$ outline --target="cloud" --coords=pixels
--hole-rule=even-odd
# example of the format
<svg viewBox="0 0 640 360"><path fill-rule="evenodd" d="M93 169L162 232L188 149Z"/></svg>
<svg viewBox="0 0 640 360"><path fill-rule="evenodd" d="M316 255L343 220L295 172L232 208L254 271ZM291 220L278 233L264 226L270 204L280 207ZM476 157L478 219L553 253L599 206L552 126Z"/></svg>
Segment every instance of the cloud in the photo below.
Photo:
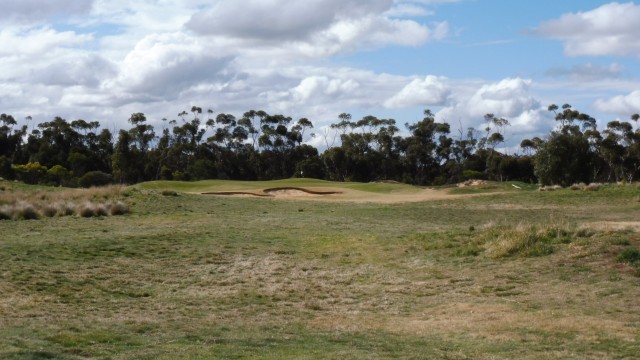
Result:
<svg viewBox="0 0 640 360"><path fill-rule="evenodd" d="M437 106L445 104L451 92L450 88L446 84L448 78L429 75L423 79L415 79L408 84L399 92L385 102L384 106L391 109L404 108L416 106Z"/></svg>
<svg viewBox="0 0 640 360"><path fill-rule="evenodd" d="M470 115L477 116L482 116L488 113L492 113L497 116L506 117L512 117L517 116L528 110L541 107L539 103L529 92L532 82L531 80L518 78L508 78L496 83L484 85L467 101L467 110Z"/></svg>
<svg viewBox="0 0 640 360"><path fill-rule="evenodd" d="M433 15L435 14L434 11L427 9L423 6L413 3L400 3L395 5L384 14L389 17L423 17Z"/></svg>
<svg viewBox="0 0 640 360"><path fill-rule="evenodd" d="M390 18L386 13L393 7L393 0L375 0L364 2L357 0L311 0L303 2L292 2L284 0L272 0L264 1L252 0L245 2L222 0L212 7L199 11L184 26L198 35L213 38L235 39L236 44L250 52L265 51L310 57L323 57L364 48L378 47L388 45L417 46L431 40L440 40L448 35L448 24L444 22L437 23L431 28L412 20Z"/></svg>
<svg viewBox="0 0 640 360"><path fill-rule="evenodd" d="M2 11L0 11L0 22L6 21L17 23L31 23L47 19L53 16L62 15L71 16L69 15L85 14L89 12L92 8L94 0L48 0L44 1L40 0L3 0L2 5Z"/></svg>
<svg viewBox="0 0 640 360"><path fill-rule="evenodd" d="M0 30L0 57L18 56L25 55L44 55L57 48L64 47L73 47L81 45L93 40L93 36L86 34L80 34L70 31L59 32L53 29L47 27L22 30L13 27Z"/></svg>
<svg viewBox="0 0 640 360"><path fill-rule="evenodd" d="M231 61L233 57L217 55L196 39L181 33L173 33L169 34L150 35L141 40L122 62L120 74L115 81L116 87L127 93L143 95L139 97L140 101L167 100L176 99L181 92L188 88L203 83L220 81L224 79L224 71Z"/></svg>
<svg viewBox="0 0 640 360"><path fill-rule="evenodd" d="M615 78L619 78L624 68L621 64L614 63L607 66L589 63L587 63L571 66L573 67L555 67L546 71L546 75L557 78L566 78L575 81L591 81Z"/></svg>
<svg viewBox="0 0 640 360"><path fill-rule="evenodd" d="M613 2L599 7L591 11L565 14L557 19L542 23L535 31L538 35L563 41L565 53L571 56L590 55L631 55L640 56L640 38L638 34L640 30L640 7L631 2L627 3L622 3Z"/></svg>
<svg viewBox="0 0 640 360"><path fill-rule="evenodd" d="M32 82L48 85L71 86L98 87L104 80L116 75L117 72L114 64L95 54L86 55L85 56L75 54L72 56L67 56L63 58L56 58L55 61L39 69L34 70L31 76Z"/></svg>
<svg viewBox="0 0 640 360"><path fill-rule="evenodd" d="M364 3L358 0L307 0L303 2L294 2L283 0L248 0L241 2L229 0L222 0L212 8L196 13L186 25L190 29L200 34L207 35L222 35L240 38L247 38L267 40L299 40L307 38L313 33L327 28L342 19L350 19L370 16L387 10L392 4L392 0L374 0Z"/></svg>
<svg viewBox="0 0 640 360"><path fill-rule="evenodd" d="M463 89L455 89L452 94L452 104L442 109L436 113L436 118L440 121L444 121L459 126L463 129L470 127L480 129L484 127L484 115L491 113L498 117L503 117L510 121L512 126L508 128L509 136L516 134L541 134L546 132L554 125L536 98L529 92L533 81L527 79L515 78L507 78L498 82L476 86L471 92Z"/></svg>
<svg viewBox="0 0 640 360"><path fill-rule="evenodd" d="M636 90L626 95L621 95L609 98L610 99L599 99L595 101L594 106L600 111L614 113L623 116L628 116L635 113L640 113L640 90Z"/></svg>
<svg viewBox="0 0 640 360"><path fill-rule="evenodd" d="M338 79L330 79L325 76L313 76L303 79L297 87L292 91L294 99L298 101L309 101L312 97L325 96L334 97L347 95L359 87L359 84L355 81L351 79L346 80Z"/></svg>

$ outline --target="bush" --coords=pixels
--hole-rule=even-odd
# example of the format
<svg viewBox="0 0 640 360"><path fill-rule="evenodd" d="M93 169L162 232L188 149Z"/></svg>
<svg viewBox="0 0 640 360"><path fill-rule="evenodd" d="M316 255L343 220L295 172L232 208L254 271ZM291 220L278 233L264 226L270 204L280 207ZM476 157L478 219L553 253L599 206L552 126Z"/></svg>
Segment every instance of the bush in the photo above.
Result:
<svg viewBox="0 0 640 360"><path fill-rule="evenodd" d="M618 261L621 262L630 264L635 265L640 265L640 250L637 250L639 249L632 247L631 247L624 249L618 256Z"/></svg>
<svg viewBox="0 0 640 360"><path fill-rule="evenodd" d="M15 165L14 169L19 180L20 180L28 184L37 184L43 180L47 172L47 167L43 166L38 162L30 162L24 165Z"/></svg>
<svg viewBox="0 0 640 360"><path fill-rule="evenodd" d="M79 180L79 185L86 188L90 187L94 187L103 186L107 185L111 183L113 179L111 175L100 171L92 171L83 175Z"/></svg>
<svg viewBox="0 0 640 360"><path fill-rule="evenodd" d="M55 165L47 171L46 177L47 183L57 186L66 186L71 178L71 172L64 167L60 165Z"/></svg>
<svg viewBox="0 0 640 360"><path fill-rule="evenodd" d="M3 155L1 156L0 157L0 178L8 179L9 180L13 180L15 177L14 169L13 168L11 159L4 155Z"/></svg>
<svg viewBox="0 0 640 360"><path fill-rule="evenodd" d="M164 190L160 193L164 196L178 196L178 193L176 191L170 190Z"/></svg>
<svg viewBox="0 0 640 360"><path fill-rule="evenodd" d="M484 180L486 179L486 175L482 172L474 170L464 170L463 173L463 179L466 180L479 179Z"/></svg>

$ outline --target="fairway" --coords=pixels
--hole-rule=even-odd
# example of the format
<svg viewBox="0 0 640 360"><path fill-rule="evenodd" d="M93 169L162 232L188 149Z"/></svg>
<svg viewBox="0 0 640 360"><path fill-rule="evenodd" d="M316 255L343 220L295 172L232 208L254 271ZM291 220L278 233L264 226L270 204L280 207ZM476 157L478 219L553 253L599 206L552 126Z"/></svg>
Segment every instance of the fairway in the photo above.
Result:
<svg viewBox="0 0 640 360"><path fill-rule="evenodd" d="M151 182L107 191L47 188L0 181L0 206L22 198L35 203L59 193L96 202L121 201L128 205L131 213L120 216L56 216L30 220L0 220L0 359L198 359L221 358L292 359L632 359L640 352L640 286L640 185L603 185L596 191L563 189L541 192L535 186L519 183L488 183L471 187L425 188L393 183L339 183L306 179L263 182L207 181L197 182ZM270 196L202 195L206 193L263 193Z"/></svg>

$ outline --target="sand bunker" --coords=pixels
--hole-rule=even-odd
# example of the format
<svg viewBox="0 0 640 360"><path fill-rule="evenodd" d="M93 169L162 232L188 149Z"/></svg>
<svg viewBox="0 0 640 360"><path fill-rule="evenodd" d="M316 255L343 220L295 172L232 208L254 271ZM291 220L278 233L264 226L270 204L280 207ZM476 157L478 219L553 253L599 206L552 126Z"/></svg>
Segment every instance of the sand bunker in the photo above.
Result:
<svg viewBox="0 0 640 360"><path fill-rule="evenodd" d="M240 197L310 197L323 196L337 194L342 194L338 191L316 191L302 188L292 187L282 187L280 188L271 188L260 191L253 192L231 191L207 192L201 194L206 195L236 196Z"/></svg>
<svg viewBox="0 0 640 360"><path fill-rule="evenodd" d="M263 190L265 193L276 196L323 196L327 195L342 194L338 191L316 191L302 188L290 187L283 187L281 188L271 188Z"/></svg>
<svg viewBox="0 0 640 360"><path fill-rule="evenodd" d="M237 191L223 191L219 192L205 192L200 194L205 195L214 195L227 196L248 197L271 197L272 195L260 193L245 192Z"/></svg>
<svg viewBox="0 0 640 360"><path fill-rule="evenodd" d="M389 193L376 193L361 191L350 189L333 189L319 190L296 187L279 187L277 188L258 189L247 191L236 190L234 191L215 191L200 193L204 195L209 195L243 197L258 197L280 199L290 199L294 200L298 199L324 201L343 201L363 203L403 203L414 202L446 200L479 196L500 195L496 192L490 193L466 194L450 194L448 190L425 189L418 191L400 191Z"/></svg>

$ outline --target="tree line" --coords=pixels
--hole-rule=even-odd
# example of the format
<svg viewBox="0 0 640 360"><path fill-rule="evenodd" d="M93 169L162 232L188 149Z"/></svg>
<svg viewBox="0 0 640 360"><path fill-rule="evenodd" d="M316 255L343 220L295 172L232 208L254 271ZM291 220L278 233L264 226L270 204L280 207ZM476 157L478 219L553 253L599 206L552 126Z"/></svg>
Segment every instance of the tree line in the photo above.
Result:
<svg viewBox="0 0 640 360"><path fill-rule="evenodd" d="M505 154L497 150L505 141L505 133L510 124L507 119L490 114L484 116L486 126L482 131L474 128L452 130L448 123L437 122L433 113L426 109L422 121L404 124L404 133L395 120L367 116L357 120L347 113L340 114L334 124L314 133L313 123L304 117L294 121L291 117L254 110L245 112L241 118L196 107L178 114L178 120L163 120L161 129L151 126L143 113L134 113L128 120L130 128L113 133L95 121L75 120L70 122L60 117L38 124L31 131L27 125L18 126L14 116L0 114L0 177L56 186L86 187L115 183L131 184L151 180L201 180L206 179L267 180L297 177L363 182L389 180L418 185L445 185L473 178L503 181L522 181L531 183L569 185L576 183L632 181L640 177L640 133L637 114L632 115L629 121L611 121L600 131L594 118L565 104L548 106L559 124L545 138L522 139L520 154ZM324 152L305 143L311 136L324 144Z"/></svg>

